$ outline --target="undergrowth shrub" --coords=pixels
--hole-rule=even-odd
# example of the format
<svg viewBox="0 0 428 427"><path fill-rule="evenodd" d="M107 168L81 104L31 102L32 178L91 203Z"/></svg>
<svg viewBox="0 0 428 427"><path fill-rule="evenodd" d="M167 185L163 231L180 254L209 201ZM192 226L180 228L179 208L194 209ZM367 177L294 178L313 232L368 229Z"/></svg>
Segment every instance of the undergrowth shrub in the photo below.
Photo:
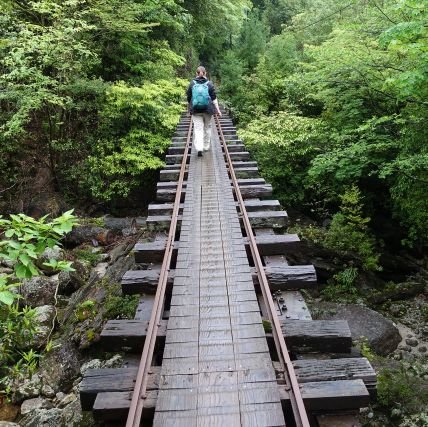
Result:
<svg viewBox="0 0 428 427"><path fill-rule="evenodd" d="M328 248L347 253L353 253L359 257L365 270L379 270L379 255L375 250L375 240L371 235L367 225L370 221L370 218L364 217L362 211L362 203L360 191L356 186L351 186L344 194L340 196L341 202L340 211L334 215L325 237L324 245Z"/></svg>
<svg viewBox="0 0 428 427"><path fill-rule="evenodd" d="M122 296L109 296L105 303L105 310L104 317L110 319L133 319L140 299L140 295L124 295Z"/></svg>
<svg viewBox="0 0 428 427"><path fill-rule="evenodd" d="M9 392L9 384L18 378L31 374L35 371L40 355L36 349L31 348L33 339L38 332L39 327L35 317L35 310L20 303L21 296L19 294L20 279L27 279L40 274L37 262L46 249L60 244L60 239L71 230L76 223L76 219L73 215L71 210L47 223L47 216L37 220L23 214L11 215L9 219L0 218L0 261L5 262L13 268L13 274L0 274L0 394ZM42 264L58 271L72 271L71 262L54 260L50 260ZM49 340L43 351L48 351L51 346Z"/></svg>
<svg viewBox="0 0 428 427"><path fill-rule="evenodd" d="M377 390L378 396L378 402L380 406L386 409L395 408L397 416L407 416L421 417L414 414L419 413L423 416L423 414L426 410L426 403L428 400L428 388L426 382L426 377L428 374L428 365L426 359L425 362L414 362L410 364L402 361L399 366L395 368L383 368L378 375L378 386ZM410 426L427 425L418 423L411 424L411 419L409 417L404 423L399 426Z"/></svg>
<svg viewBox="0 0 428 427"><path fill-rule="evenodd" d="M358 292L355 282L358 276L358 269L354 267L349 267L333 276L333 278L329 281L327 286L323 289L321 293L324 299L332 301L340 301L355 302Z"/></svg>

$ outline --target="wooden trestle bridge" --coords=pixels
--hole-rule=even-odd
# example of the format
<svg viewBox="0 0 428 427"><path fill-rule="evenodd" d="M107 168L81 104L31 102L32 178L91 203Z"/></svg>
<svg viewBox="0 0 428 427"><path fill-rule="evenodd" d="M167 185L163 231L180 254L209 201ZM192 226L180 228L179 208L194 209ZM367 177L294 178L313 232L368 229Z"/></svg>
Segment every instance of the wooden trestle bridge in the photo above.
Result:
<svg viewBox="0 0 428 427"><path fill-rule="evenodd" d="M130 354L125 368L88 370L81 384L80 394L83 410L93 410L95 418L107 425L133 426L146 425L179 427L208 426L316 426L319 414L353 411L367 405L376 388L376 375L366 358L351 356L352 338L347 322L312 320L299 289L316 286L316 270L310 265L290 266L285 258L300 243L297 235L274 233L287 225L287 215L276 200L270 200L273 188L258 176L257 162L252 161L229 118L215 119L211 150L198 157L191 151L192 129L190 118L183 115L175 133L157 191L157 203L150 205L147 221L158 232L154 241L137 243L133 256L142 269L127 272L122 281L123 294L142 294L141 301L134 320L108 321L100 337L107 352L125 350Z"/></svg>

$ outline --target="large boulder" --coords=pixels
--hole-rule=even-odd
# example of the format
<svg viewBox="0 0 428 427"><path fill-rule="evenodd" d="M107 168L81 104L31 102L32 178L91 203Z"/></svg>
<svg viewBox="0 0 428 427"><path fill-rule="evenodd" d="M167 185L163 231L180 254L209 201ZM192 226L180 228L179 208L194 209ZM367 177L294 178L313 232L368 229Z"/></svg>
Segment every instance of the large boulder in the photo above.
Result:
<svg viewBox="0 0 428 427"><path fill-rule="evenodd" d="M55 293L57 285L57 282L48 277L42 276L37 276L30 279L24 280L20 288L20 293L24 299L24 303L32 307L37 307L47 305L55 305Z"/></svg>
<svg viewBox="0 0 428 427"><path fill-rule="evenodd" d="M362 337L366 338L371 349L376 353L380 355L387 355L395 350L402 339L398 329L392 321L365 306L353 304L320 303L315 306L319 314L317 317L321 319L342 320L347 320L354 340L358 340Z"/></svg>
<svg viewBox="0 0 428 427"><path fill-rule="evenodd" d="M80 370L79 354L74 345L68 342L65 342L55 348L42 359L40 365L40 375L43 379L43 383L53 389L56 394L58 391L67 392L72 388L74 380L79 376Z"/></svg>
<svg viewBox="0 0 428 427"><path fill-rule="evenodd" d="M58 280L59 284L58 293L62 295L70 295L85 285L90 273L90 266L86 266L86 265L79 261L74 261L72 266L75 271L61 271L58 275Z"/></svg>
<svg viewBox="0 0 428 427"><path fill-rule="evenodd" d="M39 348L46 344L47 340L52 329L55 316L56 312L55 307L50 305L43 305L35 308L35 320L38 325L38 329L33 339L33 342L29 344L29 348Z"/></svg>
<svg viewBox="0 0 428 427"><path fill-rule="evenodd" d="M40 376L36 372L31 378L27 378L22 381L20 381L16 384L14 383L10 384L13 391L13 402L20 402L26 399L30 399L39 396L42 386L42 382Z"/></svg>
<svg viewBox="0 0 428 427"><path fill-rule="evenodd" d="M26 400L22 403L20 413L21 411L21 415L25 415L32 412L32 411L40 409L51 409L53 406L52 402L48 400L38 397L39 398L35 398L27 400Z"/></svg>
<svg viewBox="0 0 428 427"><path fill-rule="evenodd" d="M36 263L39 268L48 275L55 274L56 271L51 267L43 265L51 260L58 261L64 260L64 250L57 246L50 248L46 248L42 254L38 258Z"/></svg>
<svg viewBox="0 0 428 427"><path fill-rule="evenodd" d="M36 409L32 411L19 421L19 425L25 427L56 427L65 426L62 422L62 410L57 408L53 408L51 409Z"/></svg>
<svg viewBox="0 0 428 427"><path fill-rule="evenodd" d="M93 426L94 424L91 413L83 413L81 407L79 397L73 393L68 395L60 402L59 407L50 409L38 408L34 408L31 412L26 414L19 422L19 425L23 427L76 427Z"/></svg>

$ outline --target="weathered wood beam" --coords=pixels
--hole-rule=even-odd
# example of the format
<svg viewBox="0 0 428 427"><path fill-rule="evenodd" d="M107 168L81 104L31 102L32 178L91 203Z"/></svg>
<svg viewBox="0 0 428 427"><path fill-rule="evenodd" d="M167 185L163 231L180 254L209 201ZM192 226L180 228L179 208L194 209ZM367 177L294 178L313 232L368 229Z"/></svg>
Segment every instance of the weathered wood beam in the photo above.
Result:
<svg viewBox="0 0 428 427"><path fill-rule="evenodd" d="M110 351L120 351L125 348L135 352L142 351L143 348L149 322L148 321L128 320L109 320L105 325L100 335L101 345L106 349L110 349ZM167 320L161 320L157 336L159 340L157 344L164 348L167 326Z"/></svg>
<svg viewBox="0 0 428 427"><path fill-rule="evenodd" d="M175 199L176 194L176 190L174 189L170 189L166 188L168 189L161 189L157 190L156 195L156 200L159 202L173 202ZM183 203L185 198L186 190L184 187L183 189L180 196L180 202Z"/></svg>
<svg viewBox="0 0 428 427"><path fill-rule="evenodd" d="M265 271L272 291L279 290L283 291L287 290L311 288L317 283L316 271L312 265L294 266L282 265L284 266L266 266ZM125 273L122 279L122 292L125 294L143 294L141 293L155 294L159 279L159 269L155 268L150 270L131 270ZM172 288L175 271L169 270L167 286ZM253 267L252 272L253 281L256 287L259 286L257 273Z"/></svg>
<svg viewBox="0 0 428 427"><path fill-rule="evenodd" d="M305 407L310 411L323 411L321 412L334 411L354 410L368 406L370 399L370 395L361 378L355 380L344 380L316 382L311 382L300 384L300 388ZM289 407L289 396L284 388L280 388L281 401L284 407Z"/></svg>
<svg viewBox="0 0 428 427"><path fill-rule="evenodd" d="M245 207L247 211L247 212L270 211L277 211L281 209L281 206L278 200L269 200L251 199L247 199L249 200L245 200Z"/></svg>
<svg viewBox="0 0 428 427"><path fill-rule="evenodd" d="M157 190L164 189L174 189L174 191L177 187L177 181L165 181L163 182L157 182L156 186ZM186 188L187 186L187 181L183 181L183 188Z"/></svg>
<svg viewBox="0 0 428 427"><path fill-rule="evenodd" d="M132 391L134 387L134 383L136 376L137 368L114 368L109 369L88 369L85 374L82 381L79 385L80 399L82 410L87 411L92 409L97 395L100 392ZM147 390L157 390L159 385L160 369L153 369L148 378Z"/></svg>
<svg viewBox="0 0 428 427"><path fill-rule="evenodd" d="M166 155L165 158L165 162L170 165L174 165L181 164L183 157L183 155ZM187 163L191 162L190 161L190 155L187 160Z"/></svg>
<svg viewBox="0 0 428 427"><path fill-rule="evenodd" d="M266 185L266 181L262 178L258 177L256 178L247 178L239 179L237 180L240 187L241 186L247 186L252 185L250 186L259 185ZM163 182L158 182L157 185L157 189L176 189L177 187L177 181L165 181ZM187 187L187 181L183 181L183 187Z"/></svg>
<svg viewBox="0 0 428 427"><path fill-rule="evenodd" d="M180 165L172 164L165 164L163 168L163 170L179 170L181 166ZM188 170L188 166L186 163L186 171Z"/></svg>
<svg viewBox="0 0 428 427"><path fill-rule="evenodd" d="M132 391L126 391L124 392L106 392L98 393L93 406L93 415L95 420L99 422L104 422L125 421L127 418L132 397ZM151 425L153 420L154 416L158 393L158 390L148 391L145 398L141 417L142 425Z"/></svg>
<svg viewBox="0 0 428 427"><path fill-rule="evenodd" d="M281 207L279 202L276 200L268 200L250 199L244 201L246 209L248 213L253 213L264 212L264 214L269 215L273 211L279 211ZM158 215L171 215L173 208L173 203L151 203L148 208L149 215L157 216ZM181 214L184 207L182 203L180 206L180 212Z"/></svg>
<svg viewBox="0 0 428 427"><path fill-rule="evenodd" d="M241 194L244 199L252 198L265 197L271 197L272 193L272 187L269 183L264 185L244 185L240 186ZM156 200L162 202L170 202L175 200L176 190L175 188L162 188L158 190L157 189ZM184 202L185 194L185 188L183 188L181 196L181 202Z"/></svg>
<svg viewBox="0 0 428 427"><path fill-rule="evenodd" d="M282 319L281 325L287 344L292 351L300 353L310 353L314 352L327 353L350 353L352 345L352 338L350 329L347 321L343 320L292 320Z"/></svg>
<svg viewBox="0 0 428 427"><path fill-rule="evenodd" d="M282 255L294 250L299 246L300 240L297 234L282 234L278 235L271 235L255 236L258 248L261 256Z"/></svg>
<svg viewBox="0 0 428 427"><path fill-rule="evenodd" d="M313 288L317 283L317 278L315 269L313 265L292 266L284 265L282 266L266 266L265 269L266 274L270 287L272 291L279 290L281 291L286 290L300 289ZM253 270L253 280L256 286L259 286L257 274Z"/></svg>
<svg viewBox="0 0 428 427"><path fill-rule="evenodd" d="M256 229L259 228L271 227L274 228L282 228L288 225L288 216L286 211L256 211L254 212L249 212L247 213L251 223L251 226Z"/></svg>
<svg viewBox="0 0 428 427"><path fill-rule="evenodd" d="M149 216L156 216L171 215L173 210L173 203L151 203L148 208L148 212ZM184 206L184 204L180 204L180 209L179 213L182 213Z"/></svg>
<svg viewBox="0 0 428 427"><path fill-rule="evenodd" d="M171 215L149 215L146 220L146 224L149 230L156 230L161 231L159 230L165 231L169 230L171 222ZM180 214L177 219L178 223L178 228L180 227L182 219L182 215Z"/></svg>
<svg viewBox="0 0 428 427"><path fill-rule="evenodd" d="M376 373L368 360L365 358L352 357L354 358L324 359L326 360L319 359L297 360L293 362L294 369L299 383L313 382L332 381L347 379L362 379L369 392L373 393L376 388L377 378Z"/></svg>
<svg viewBox="0 0 428 427"><path fill-rule="evenodd" d="M273 190L271 185L270 184L266 184L264 185L240 185L240 190L241 194L244 199L270 197L272 196L272 192Z"/></svg>
<svg viewBox="0 0 428 427"><path fill-rule="evenodd" d="M236 152L230 153L230 157L232 161L246 161L250 160L250 156L249 152L244 151L242 152Z"/></svg>
<svg viewBox="0 0 428 427"><path fill-rule="evenodd" d="M176 169L172 170L165 169L160 171L160 181L166 182L169 181L176 181L179 179L180 169ZM187 180L188 172L186 171L185 170L184 179Z"/></svg>
<svg viewBox="0 0 428 427"><path fill-rule="evenodd" d="M297 234L283 234L285 235L256 236L256 240L261 256L276 255L280 255L293 250L299 245L300 240ZM165 247L165 241L158 240L160 241L137 243L134 247L134 252L136 263L155 263L162 259ZM179 242L175 242L173 252L177 252L179 246ZM247 250L249 248L248 243L246 243Z"/></svg>
<svg viewBox="0 0 428 427"><path fill-rule="evenodd" d="M364 383L360 378L355 380L345 380L302 383L300 387L305 406L310 411L347 410L351 410L367 406L370 400L369 395ZM127 416L131 401L133 384L128 382L121 385L117 391L104 391L101 386L96 394L95 387L91 397L95 397L93 405L94 417L97 421L118 421L125 420ZM148 421L153 417L158 395L158 389L149 389L145 400L142 418ZM288 408L290 404L290 400L289 395L284 386L278 385L282 404L284 408ZM159 367L153 367L154 376L160 377ZM136 376L136 370L132 371Z"/></svg>
<svg viewBox="0 0 428 427"><path fill-rule="evenodd" d="M334 321L314 320L293 320L281 319L281 325L287 345L290 351L302 353L320 352L323 353L349 353L352 345L352 338L347 322L339 320ZM101 345L111 351L119 351L123 348L127 348L135 352L140 351L143 347L148 325L148 321L124 320L112 320L107 322L101 334ZM159 345L163 345L165 341L167 321L162 320L158 331ZM266 336L271 346L273 343L273 336L267 332Z"/></svg>
<svg viewBox="0 0 428 427"><path fill-rule="evenodd" d="M251 161L235 160L237 161L232 161L232 164L235 170L236 169L250 167L257 167L257 162L255 161Z"/></svg>
<svg viewBox="0 0 428 427"><path fill-rule="evenodd" d="M181 143L175 143L171 146L168 149L168 155L182 155L184 154L185 146L185 142ZM238 141L234 141L233 140L234 144L228 144L228 148L229 152L241 152L245 151L245 147L243 144L239 144L235 143Z"/></svg>
<svg viewBox="0 0 428 427"><path fill-rule="evenodd" d="M248 216L253 229L266 228L264 227L281 228L286 226L288 222L288 217L286 211L273 211L271 212L265 211L263 212L248 212ZM171 214L162 215L149 215L146 220L146 225L151 229L168 230L171 223ZM179 215L178 220L180 222L183 216Z"/></svg>

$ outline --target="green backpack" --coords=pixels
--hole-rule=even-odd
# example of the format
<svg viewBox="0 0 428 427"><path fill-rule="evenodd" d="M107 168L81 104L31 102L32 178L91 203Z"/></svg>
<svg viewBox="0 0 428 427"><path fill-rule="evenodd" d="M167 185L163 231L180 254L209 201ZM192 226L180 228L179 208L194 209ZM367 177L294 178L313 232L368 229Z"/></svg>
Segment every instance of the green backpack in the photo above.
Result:
<svg viewBox="0 0 428 427"><path fill-rule="evenodd" d="M193 111L197 111L202 112L207 111L207 109L211 99L210 98L208 85L209 81L203 83L199 83L194 79L194 84L192 88L192 107Z"/></svg>

